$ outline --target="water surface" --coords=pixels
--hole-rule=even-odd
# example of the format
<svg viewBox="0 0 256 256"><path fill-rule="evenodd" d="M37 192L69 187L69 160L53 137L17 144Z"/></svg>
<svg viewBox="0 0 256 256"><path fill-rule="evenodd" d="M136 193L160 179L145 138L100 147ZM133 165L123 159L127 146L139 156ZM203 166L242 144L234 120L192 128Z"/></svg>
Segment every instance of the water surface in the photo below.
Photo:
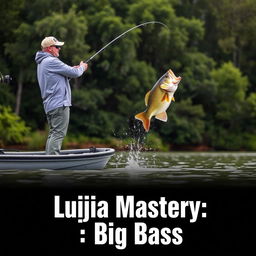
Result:
<svg viewBox="0 0 256 256"><path fill-rule="evenodd" d="M101 170L72 171L37 170L32 171L24 170L12 170L0 171L0 185L17 186L56 187L60 186L75 187L77 186L86 188L86 187L123 185L156 186L178 186L183 187L187 185L204 186L256 186L256 153L238 152L212 152L208 153L188 152L173 152L169 153L153 152L134 152L117 152L110 160L105 169Z"/></svg>

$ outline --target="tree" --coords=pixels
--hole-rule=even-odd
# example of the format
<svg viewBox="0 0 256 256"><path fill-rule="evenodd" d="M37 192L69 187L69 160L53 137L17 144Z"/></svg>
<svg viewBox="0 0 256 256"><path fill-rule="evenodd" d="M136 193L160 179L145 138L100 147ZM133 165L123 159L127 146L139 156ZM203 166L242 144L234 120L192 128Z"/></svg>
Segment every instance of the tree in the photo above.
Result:
<svg viewBox="0 0 256 256"><path fill-rule="evenodd" d="M89 136L106 137L129 132L136 122L133 116L144 109L144 97L158 79L170 68L183 78L175 95L176 102L173 103L168 111L169 119L167 123L152 121L152 132L169 143L177 145L205 143L218 148L237 148L245 147L242 141L254 141L255 125L254 119L256 74L254 71L256 66L254 45L256 34L254 29L256 22L255 14L256 5L254 0L221 0L217 1L195 0L98 0L78 0L74 2L70 0L57 1L29 0L12 0L3 3L6 10L0 9L1 17L8 22L1 25L0 52L0 71L6 74L10 72L14 79L12 86L1 86L0 104L13 105L13 100L10 94L17 88L16 113L20 113L32 129L44 129L45 123L39 90L36 79L36 66L33 55L40 49L40 42L46 36L53 35L66 42L61 51L60 59L71 65L75 65L81 60L87 59L113 39L128 29L143 22L155 20L165 23L170 29L155 23L132 31L111 45L89 62L89 69L81 78L71 80L73 95L72 103L74 108L71 115L70 132L75 134L84 133ZM250 148L255 148L256 142L251 144Z"/></svg>
<svg viewBox="0 0 256 256"><path fill-rule="evenodd" d="M219 124L231 129L235 129L241 126L239 121L241 116L242 116L243 106L245 102L246 93L248 86L248 81L247 77L243 77L239 69L235 68L231 62L228 63L225 63L218 69L212 71L212 78L216 81L217 85L217 95L216 95L218 102L216 106L216 121L220 122Z"/></svg>
<svg viewBox="0 0 256 256"><path fill-rule="evenodd" d="M0 41L0 45L3 46L6 41L11 38L14 39L12 32L20 23L21 21L20 12L24 4L25 0L11 0L7 1L3 0L0 0L0 7L1 5L0 11L0 15L1 19L0 20L0 36L1 34ZM4 47L0 47L0 56L4 56Z"/></svg>
<svg viewBox="0 0 256 256"><path fill-rule="evenodd" d="M212 77L211 73L214 68L216 64L212 59L208 57L204 54L200 52L185 52L183 59L183 72L180 74L183 78L178 90L177 89L177 94L182 99L186 98L190 98L194 104L201 104L203 107L205 112L209 115L211 114L213 106L216 104L216 89L215 82Z"/></svg>
<svg viewBox="0 0 256 256"><path fill-rule="evenodd" d="M196 145L202 143L204 138L203 138L205 126L204 121L205 114L201 105L193 105L191 99L186 99L174 104L175 103L171 104L170 109L168 112L168 123L161 123L157 121L157 128L160 129L161 133L164 137L164 142L175 146L186 145Z"/></svg>
<svg viewBox="0 0 256 256"><path fill-rule="evenodd" d="M216 108L215 113L214 122L210 128L209 127L212 138L211 138L213 146L222 149L240 149L243 145L243 136L244 130L242 125L244 120L245 115L246 97L246 92L248 88L248 78L242 75L239 69L235 67L231 62L223 64L220 68L212 71L212 77L216 82L217 88L217 92L216 97L218 102L215 107Z"/></svg>
<svg viewBox="0 0 256 256"><path fill-rule="evenodd" d="M20 143L24 142L25 137L28 133L30 129L26 126L24 121L18 116L14 113L12 112L10 107L6 107L0 106L0 146L4 146L10 143Z"/></svg>
<svg viewBox="0 0 256 256"><path fill-rule="evenodd" d="M16 102L15 113L19 116L20 111L23 86L24 82L34 80L34 76L35 70L32 59L36 48L34 28L33 26L26 23L21 23L14 31L15 40L5 43L5 52L11 57L14 67L16 71L15 74L17 78L16 80L18 85L16 97Z"/></svg>
<svg viewBox="0 0 256 256"><path fill-rule="evenodd" d="M240 67L244 60L244 51L248 44L253 34L255 39L255 33L256 15L255 17L256 9L256 2L253 0L221 0L217 1L211 1L211 5L213 13L216 18L216 24L219 41L218 42L221 49L225 54L232 54L232 59L233 63L236 67Z"/></svg>
<svg viewBox="0 0 256 256"><path fill-rule="evenodd" d="M200 20L194 18L190 19L176 16L175 11L169 0L159 0L153 1L147 0L143 0L130 5L127 21L132 21L138 24L145 21L154 20L160 21L166 24L169 28L168 31L165 27L161 27L158 25L145 27L142 31L142 38L138 50L138 58L151 64L154 68L162 73L171 67L174 69L180 69L182 57L186 51L195 51L198 43L202 39L204 31L203 24Z"/></svg>

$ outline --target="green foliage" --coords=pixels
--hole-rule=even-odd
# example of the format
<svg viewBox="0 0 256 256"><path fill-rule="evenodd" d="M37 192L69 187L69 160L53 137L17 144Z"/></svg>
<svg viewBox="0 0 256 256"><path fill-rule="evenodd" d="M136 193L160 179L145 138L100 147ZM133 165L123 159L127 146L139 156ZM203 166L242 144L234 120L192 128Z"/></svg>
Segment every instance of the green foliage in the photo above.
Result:
<svg viewBox="0 0 256 256"><path fill-rule="evenodd" d="M251 93L247 99L245 100L247 101L246 108L246 112L247 114L250 119L255 119L256 121L256 93Z"/></svg>
<svg viewBox="0 0 256 256"><path fill-rule="evenodd" d="M192 99L196 103L200 102L202 104L206 107L210 104L208 103L214 104L215 90L214 82L211 76L211 72L214 68L215 64L213 60L202 53L196 52L189 52L184 55L183 62L183 66L184 66L182 74L183 80L182 78L182 83L177 92L178 95L182 95L182 98L187 97Z"/></svg>
<svg viewBox="0 0 256 256"><path fill-rule="evenodd" d="M204 132L204 123L203 119L205 114L201 105L192 105L191 99L187 99L175 104L175 106L170 106L171 110L168 115L169 121L165 124L161 124L160 130L164 137L164 142L174 145L183 145L190 144L194 145L199 144L203 142L203 138L202 136Z"/></svg>
<svg viewBox="0 0 256 256"><path fill-rule="evenodd" d="M65 42L65 47L62 48L62 55L64 60L72 64L77 65L80 61L85 59L88 55L89 46L84 42L84 38L87 33L87 23L86 19L81 12L77 12L77 7L73 4L66 14L54 12L49 16L35 22L35 31L41 40L46 36L53 35L60 40ZM39 41L38 43L38 49L40 46Z"/></svg>
<svg viewBox="0 0 256 256"><path fill-rule="evenodd" d="M234 132L228 130L221 127L217 127L214 132L213 135L212 142L211 146L218 150L239 150L244 149L244 140L243 136L239 136ZM249 149L248 147L245 149Z"/></svg>
<svg viewBox="0 0 256 256"><path fill-rule="evenodd" d="M27 146L29 150L44 150L48 134L48 130L43 131L39 130L35 130L37 131L30 132L29 136L26 136L25 140L24 141Z"/></svg>
<svg viewBox="0 0 256 256"><path fill-rule="evenodd" d="M1 8L0 9L0 18L1 16L0 23L0 35L1 35L0 39L0 43L2 46L4 42L7 37L12 37L12 30L16 28L20 22L19 16L20 10L23 6L25 1L23 0L11 0L7 1L1 0L0 3ZM1 52L4 49L0 49Z"/></svg>
<svg viewBox="0 0 256 256"><path fill-rule="evenodd" d="M148 150L152 150L154 151L159 150L164 151L168 151L168 144L164 143L161 137L156 133L153 132L149 134L146 137L145 143L144 147Z"/></svg>
<svg viewBox="0 0 256 256"><path fill-rule="evenodd" d="M34 26L23 22L13 31L15 40L9 41L5 43L5 53L12 59L15 69L15 73L18 78L14 79L19 82L28 81L35 81L35 74L36 70L32 62L27 61L32 59L36 48L35 45Z"/></svg>
<svg viewBox="0 0 256 256"><path fill-rule="evenodd" d="M244 137L243 145L243 149L249 150L252 151L256 151L256 135L254 134L246 134L242 137Z"/></svg>
<svg viewBox="0 0 256 256"><path fill-rule="evenodd" d="M30 131L29 127L26 126L24 121L18 116L16 115L12 112L10 107L6 107L0 106L0 146L4 146L11 143L15 144L16 143L20 143L24 142L25 137L28 133Z"/></svg>
<svg viewBox="0 0 256 256"><path fill-rule="evenodd" d="M239 129L240 125L241 118L243 114L244 108L246 91L248 86L248 81L247 77L243 77L239 69L235 68L232 63L228 62L230 63L225 63L218 69L212 71L212 76L216 83L217 87L217 95L218 103L216 106L216 122L220 121L226 128Z"/></svg>
<svg viewBox="0 0 256 256"><path fill-rule="evenodd" d="M256 5L255 1L251 0L242 0L244 1L236 0L220 0L218 1L211 1L210 7L211 6L213 14L216 18L216 26L218 29L219 37L218 42L221 49L224 53L231 54L234 65L239 66L244 63L242 57L244 49L249 45L252 34L255 36L254 28L256 23L256 18L255 13L256 9ZM250 35L248 34L253 33Z"/></svg>
<svg viewBox="0 0 256 256"><path fill-rule="evenodd" d="M181 65L181 59L183 54L187 51L190 46L198 44L198 41L202 38L203 32L203 24L200 20L192 19L187 19L183 17L177 17L173 6L166 0L159 0L155 1L148 0L138 1L130 5L128 20L132 20L139 25L142 21L157 20L166 24L171 30L165 30L167 29L158 25L145 27L142 31L143 39L139 48L139 58L145 60L158 70L160 66L164 70L171 67L174 69L179 69Z"/></svg>
<svg viewBox="0 0 256 256"><path fill-rule="evenodd" d="M11 93L11 89L9 85L3 84L0 83L0 105L13 106L14 106L15 98L12 92Z"/></svg>
<svg viewBox="0 0 256 256"><path fill-rule="evenodd" d="M34 131L44 129L46 121L36 77L36 66L33 55L40 49L40 42L46 36L52 35L66 42L60 53L60 59L70 65L76 65L82 60L87 59L118 35L135 25L147 21L156 20L167 24L170 30L158 24L151 24L132 31L112 44L90 62L88 71L81 78L71 80L73 96L69 135L79 141L95 140L122 143L119 138L112 139L118 133L120 138L129 133L134 123L134 115L145 109L144 96L169 67L178 75L183 77L175 96L176 102L173 102L168 110L168 123L152 120L151 130L147 135L147 140L155 148L165 149L169 145L175 146L206 144L218 149L242 149L255 150L256 118L256 95L255 91L256 77L256 52L255 48L256 2L252 0L191 1L187 0L76 0L50 1L38 0L12 0L1 2L0 72L13 75L12 86L0 85L0 105L13 106L20 101L20 114L27 124L33 128L33 132L27 142L30 148L43 147L45 137ZM7 115L12 125L16 124L9 109L1 108L1 113ZM22 141L13 135L8 143ZM9 124L4 123L0 130L5 132ZM24 122L20 118L17 124Z"/></svg>

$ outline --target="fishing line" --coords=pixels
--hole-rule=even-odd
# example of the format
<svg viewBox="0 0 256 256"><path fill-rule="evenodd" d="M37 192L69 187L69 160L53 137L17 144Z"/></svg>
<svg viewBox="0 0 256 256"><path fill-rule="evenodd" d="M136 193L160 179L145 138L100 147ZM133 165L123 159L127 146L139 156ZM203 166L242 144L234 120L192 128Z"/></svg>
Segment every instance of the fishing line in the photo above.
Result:
<svg viewBox="0 0 256 256"><path fill-rule="evenodd" d="M115 38L103 47L88 59L85 61L83 62L87 63L92 60L92 59L106 48L111 44L123 36L127 33L133 30L134 29L150 24L158 24L162 25L169 30L168 26L165 24L161 22L157 21L148 21L150 22L146 22L133 27L124 32Z"/></svg>

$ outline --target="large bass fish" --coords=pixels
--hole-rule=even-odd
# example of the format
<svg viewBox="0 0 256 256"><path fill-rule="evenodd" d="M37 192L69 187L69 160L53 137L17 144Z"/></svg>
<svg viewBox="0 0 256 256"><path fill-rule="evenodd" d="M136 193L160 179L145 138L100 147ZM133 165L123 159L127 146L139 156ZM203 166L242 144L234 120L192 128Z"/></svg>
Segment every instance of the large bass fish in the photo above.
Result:
<svg viewBox="0 0 256 256"><path fill-rule="evenodd" d="M150 121L153 116L157 119L162 121L167 122L168 117L166 111L170 105L172 100L174 101L174 94L178 87L179 82L181 81L181 77L176 77L171 69L169 69L156 83L153 87L145 96L145 104L147 107L145 111L140 113L135 116L136 119L142 121L144 129L148 132L150 128Z"/></svg>

